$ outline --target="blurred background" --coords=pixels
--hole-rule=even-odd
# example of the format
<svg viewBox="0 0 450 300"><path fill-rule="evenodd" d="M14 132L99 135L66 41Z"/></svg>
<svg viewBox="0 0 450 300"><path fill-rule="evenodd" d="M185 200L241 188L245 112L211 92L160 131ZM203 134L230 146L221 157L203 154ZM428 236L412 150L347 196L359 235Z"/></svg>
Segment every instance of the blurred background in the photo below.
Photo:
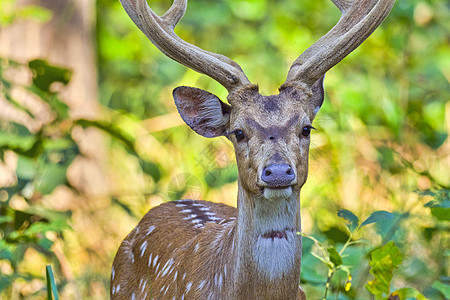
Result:
<svg viewBox="0 0 450 300"><path fill-rule="evenodd" d="M0 9L0 299L45 299L45 265L52 264L61 299L108 299L111 262L122 240L150 208L167 201L182 198L204 199L236 206L237 174L232 146L225 138L207 139L197 135L184 124L176 111L170 92L181 84L208 90L226 101L227 91L217 83L168 59L155 48L130 20L117 0L1 0ZM448 0L398 0L388 18L364 44L326 74L326 100L313 125L318 129L312 134L309 179L302 191L302 230L312 238L304 238L302 285L311 299L320 299L327 292L327 299L370 299L369 292L377 299L387 299L387 293L377 295L370 286L374 279L369 269L373 251L392 241L401 260L389 269L388 292L408 287L430 299L449 299L450 142L448 136L450 125L450 13ZM273 94L284 81L291 63L310 45L329 30L339 19L339 10L328 0L191 0L185 16L176 30L180 37L205 49L226 55L240 64L252 82L258 83L263 94ZM171 4L169 0L151 0L151 7L161 15ZM362 226L362 221L376 211L381 211L370 225ZM342 257L340 262L329 249L338 249Z"/></svg>

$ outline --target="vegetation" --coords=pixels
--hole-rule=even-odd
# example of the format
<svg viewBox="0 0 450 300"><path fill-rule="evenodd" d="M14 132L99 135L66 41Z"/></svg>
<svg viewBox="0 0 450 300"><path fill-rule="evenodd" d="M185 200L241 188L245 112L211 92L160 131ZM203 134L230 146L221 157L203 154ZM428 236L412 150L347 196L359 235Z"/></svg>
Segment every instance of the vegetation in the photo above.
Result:
<svg viewBox="0 0 450 300"><path fill-rule="evenodd" d="M200 137L180 122L171 95L172 89L180 85L197 86L226 99L226 90L217 83L166 58L135 28L117 1L97 0L97 49L101 111L97 119L81 119L71 116L70 110L54 87L56 82L62 91L72 78L73 71L37 58L28 62L15 62L4 56L0 61L0 96L33 119L38 116L14 97L13 89L22 89L47 104L52 119L33 132L22 124L0 119L0 160L14 164L15 181L0 188L0 299L46 298L46 264L52 264L61 299L105 299L109 288L110 265L120 242L149 208L165 201L186 197L199 198L236 205L236 169L231 144L224 138L211 140ZM303 239L302 286L311 299L449 299L450 142L448 136L450 125L450 67L448 39L450 12L445 0L397 1L389 18L360 48L327 74L325 102L314 124L318 129L312 136L310 177L302 192ZM299 54L335 24L340 14L330 1L266 0L191 0L187 13L177 30L181 37L205 49L224 54L238 62L252 81L258 83L265 94L274 93L285 78L289 66ZM104 194L92 194L76 185L70 175L72 165L87 156L79 134L92 131L101 132L103 167L109 186ZM16 15L6 10L1 19L5 27L17 18L30 15L45 21L49 18L47 10L39 9ZM25 86L9 78L7 73L18 68L29 70L33 81ZM151 5L159 13L169 6L168 1L152 0Z"/></svg>

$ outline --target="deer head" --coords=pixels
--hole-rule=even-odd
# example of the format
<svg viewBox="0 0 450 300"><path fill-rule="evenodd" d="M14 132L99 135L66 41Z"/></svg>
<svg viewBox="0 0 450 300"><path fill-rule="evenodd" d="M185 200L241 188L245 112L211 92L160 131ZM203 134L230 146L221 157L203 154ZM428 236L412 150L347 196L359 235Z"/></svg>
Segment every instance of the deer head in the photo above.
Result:
<svg viewBox="0 0 450 300"><path fill-rule="evenodd" d="M324 98L323 81L325 73L361 44L380 24L392 8L393 0L366 1L332 0L342 13L341 19L332 29L295 60L289 71L286 82L280 87L278 95L266 96L259 94L257 85L252 85L238 64L224 56L203 50L180 39L173 30L184 14L187 6L187 0L176 0L167 12L161 17L155 14L147 5L145 1L131 0L120 0L134 22L159 49L169 57L196 71L207 75L219 82L229 91L228 100L231 106L224 103L214 95L199 89L188 87L179 87L174 90L173 94L178 111L185 122L197 133L208 138L220 136L225 136L232 141L235 149L239 173L239 182L242 188L254 195L261 195L270 200L285 198L293 192L298 192L306 181L308 166L309 138L313 120L321 106Z"/></svg>

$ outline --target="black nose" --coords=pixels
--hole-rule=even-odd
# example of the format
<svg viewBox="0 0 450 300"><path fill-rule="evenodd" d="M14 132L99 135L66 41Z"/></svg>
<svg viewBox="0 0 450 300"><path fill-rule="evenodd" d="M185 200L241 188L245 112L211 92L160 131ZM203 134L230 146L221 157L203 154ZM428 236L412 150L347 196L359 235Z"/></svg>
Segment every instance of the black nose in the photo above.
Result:
<svg viewBox="0 0 450 300"><path fill-rule="evenodd" d="M272 164L262 169L262 175L261 179L266 183L268 187L273 188L280 188L289 186L295 178L295 174L293 170L289 165L283 164Z"/></svg>

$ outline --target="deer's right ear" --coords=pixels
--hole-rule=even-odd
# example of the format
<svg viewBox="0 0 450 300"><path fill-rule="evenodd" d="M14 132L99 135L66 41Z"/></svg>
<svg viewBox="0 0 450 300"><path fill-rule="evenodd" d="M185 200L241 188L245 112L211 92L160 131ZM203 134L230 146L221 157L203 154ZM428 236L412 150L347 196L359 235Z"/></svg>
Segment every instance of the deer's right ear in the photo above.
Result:
<svg viewBox="0 0 450 300"><path fill-rule="evenodd" d="M175 103L180 115L187 125L200 135L209 138L225 135L229 123L231 107L223 102L216 96L206 91L197 88L181 86L176 88L173 92Z"/></svg>

